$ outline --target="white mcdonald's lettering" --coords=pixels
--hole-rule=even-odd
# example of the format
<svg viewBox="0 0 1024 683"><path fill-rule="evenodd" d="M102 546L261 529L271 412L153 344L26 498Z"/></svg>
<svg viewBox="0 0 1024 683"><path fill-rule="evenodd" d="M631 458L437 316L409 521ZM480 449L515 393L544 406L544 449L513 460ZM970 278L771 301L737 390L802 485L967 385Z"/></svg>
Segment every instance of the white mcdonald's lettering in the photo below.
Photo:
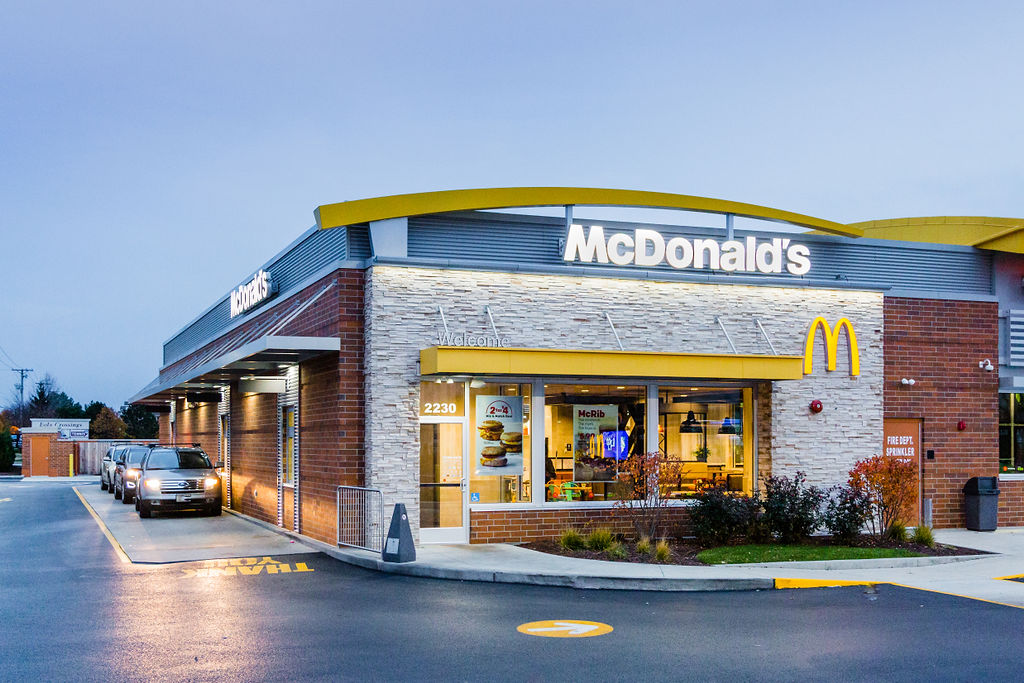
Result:
<svg viewBox="0 0 1024 683"><path fill-rule="evenodd" d="M824 317L818 316L812 322L808 331L805 343L804 364L804 374L811 374L813 367L813 352L816 333L819 327L821 328L826 352L826 371L832 371L836 370L839 335L844 328L847 333L848 341L850 368L850 376L859 376L859 352L856 335L850 322L847 318L841 318L832 329Z"/></svg>
<svg viewBox="0 0 1024 683"><path fill-rule="evenodd" d="M230 293L230 317L235 317L247 311L267 299L275 291L272 279L269 273L261 269L253 277L249 282L241 285L235 290Z"/></svg>
<svg viewBox="0 0 1024 683"><path fill-rule="evenodd" d="M563 256L563 261L653 267L666 263L674 269L708 269L729 272L756 272L767 274L805 275L811 269L810 252L806 245L795 243L789 238L773 238L762 242L753 236L747 236L742 240L728 240L721 243L715 239L674 237L667 240L657 230L638 228L631 234L620 232L606 237L603 226L593 225L586 229L582 225L572 224L569 229Z"/></svg>

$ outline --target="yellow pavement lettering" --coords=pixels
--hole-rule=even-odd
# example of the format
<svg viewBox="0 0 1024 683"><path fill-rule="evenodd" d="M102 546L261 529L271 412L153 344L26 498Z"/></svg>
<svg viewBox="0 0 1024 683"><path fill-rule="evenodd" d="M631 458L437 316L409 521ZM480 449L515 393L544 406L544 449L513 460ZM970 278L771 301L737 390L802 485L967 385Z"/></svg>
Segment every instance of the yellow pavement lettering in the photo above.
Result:
<svg viewBox="0 0 1024 683"><path fill-rule="evenodd" d="M613 626L599 622L574 620L548 620L524 623L517 627L518 632L533 636L563 638L578 638L604 635L613 631Z"/></svg>
<svg viewBox="0 0 1024 683"><path fill-rule="evenodd" d="M261 558L235 558L207 561L204 566L197 568L182 568L183 578L205 578L223 576L253 576L263 574L298 574L316 571L304 562L297 562L293 564L276 560L271 557L265 556Z"/></svg>

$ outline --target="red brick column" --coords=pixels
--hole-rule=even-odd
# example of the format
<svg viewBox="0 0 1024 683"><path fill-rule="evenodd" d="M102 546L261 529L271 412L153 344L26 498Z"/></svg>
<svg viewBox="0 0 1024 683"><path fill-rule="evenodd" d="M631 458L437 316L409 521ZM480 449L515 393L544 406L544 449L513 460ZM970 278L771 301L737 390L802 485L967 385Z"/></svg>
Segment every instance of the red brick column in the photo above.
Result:
<svg viewBox="0 0 1024 683"><path fill-rule="evenodd" d="M996 303L885 297L884 305L884 355L885 359L884 418L922 418L922 497L933 501L933 524L937 527L963 527L965 523L961 488L970 476L996 476L998 467L998 371L987 372L977 366L986 357L996 364L998 357L998 307ZM1007 495L1000 497L1000 509L1020 509L1017 491L1004 485ZM903 377L917 380L911 387L900 383ZM928 450L934 450L934 460L924 458ZM966 422L966 430L957 430L957 422Z"/></svg>

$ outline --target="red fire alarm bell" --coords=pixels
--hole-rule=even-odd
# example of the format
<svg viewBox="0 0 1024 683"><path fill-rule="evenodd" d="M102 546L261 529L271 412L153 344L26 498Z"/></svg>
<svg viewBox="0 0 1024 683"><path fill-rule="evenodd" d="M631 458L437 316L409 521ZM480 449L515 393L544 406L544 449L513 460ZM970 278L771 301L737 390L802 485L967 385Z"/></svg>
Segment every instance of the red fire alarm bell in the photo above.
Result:
<svg viewBox="0 0 1024 683"><path fill-rule="evenodd" d="M967 428L967 424L965 420L962 420L958 421L956 426L958 431L963 431Z"/></svg>
<svg viewBox="0 0 1024 683"><path fill-rule="evenodd" d="M810 403L809 408L812 413L820 413L823 409L823 403L819 400L814 400Z"/></svg>

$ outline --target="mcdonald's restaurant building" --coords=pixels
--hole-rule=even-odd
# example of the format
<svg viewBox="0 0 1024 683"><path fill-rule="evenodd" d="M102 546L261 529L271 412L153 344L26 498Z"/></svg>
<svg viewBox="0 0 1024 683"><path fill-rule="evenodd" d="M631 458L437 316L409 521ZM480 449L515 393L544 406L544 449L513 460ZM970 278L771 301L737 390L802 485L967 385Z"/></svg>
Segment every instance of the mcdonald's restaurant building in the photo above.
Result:
<svg viewBox="0 0 1024 683"><path fill-rule="evenodd" d="M878 454L914 460L921 471L919 513L937 527L964 526L962 486L970 476L1000 476L999 524L1024 525L1024 343L1024 245L1017 220L955 217L885 220L850 225L743 203L661 193L577 188L503 188L395 196L320 206L315 225L165 341L160 374L131 400L160 412L161 440L200 444L226 464L227 507L329 543L338 541L339 485L380 491L385 525L394 503L405 503L417 542L516 542L556 536L565 526L616 525L617 478L636 454L659 452L681 464L669 488L672 522L686 531L688 498L701 482L718 481L734 492L752 492L765 475L803 473L816 485L842 484L855 461ZM678 209L683 220L670 225L624 220L621 207Z"/></svg>

